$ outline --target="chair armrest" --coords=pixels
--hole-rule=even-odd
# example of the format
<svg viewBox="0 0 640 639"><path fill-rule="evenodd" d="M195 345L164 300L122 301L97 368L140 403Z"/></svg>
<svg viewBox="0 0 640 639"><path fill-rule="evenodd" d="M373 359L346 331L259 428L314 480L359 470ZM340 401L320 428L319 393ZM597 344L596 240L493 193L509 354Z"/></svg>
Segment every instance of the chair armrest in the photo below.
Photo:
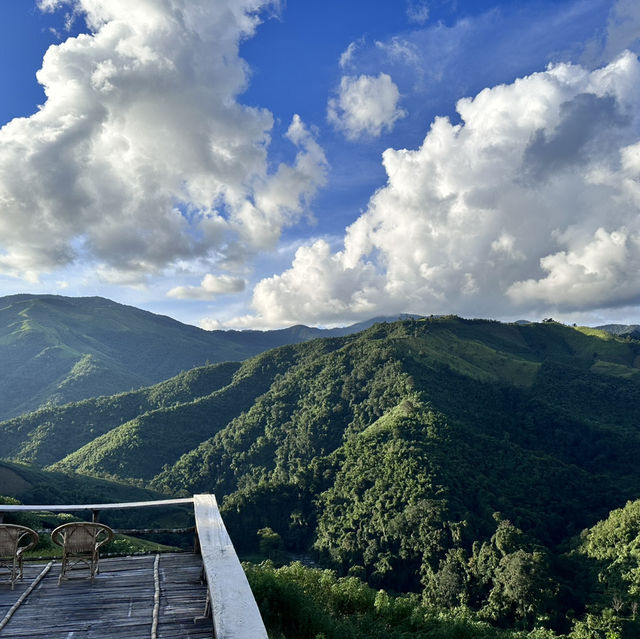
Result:
<svg viewBox="0 0 640 639"><path fill-rule="evenodd" d="M30 540L28 544L22 546L18 545L17 549L17 554L18 556L31 549L35 548L39 540L39 536L37 532L31 529L26 528L18 538L18 544L23 540L29 536Z"/></svg>
<svg viewBox="0 0 640 639"><path fill-rule="evenodd" d="M99 534L103 532L106 534L106 537L97 542L95 548L98 549L103 545L107 543L113 539L114 535L113 530L105 525L101 530Z"/></svg>
<svg viewBox="0 0 640 639"><path fill-rule="evenodd" d="M64 546L64 540L61 531L57 530L53 530L51 534L51 541L55 544L62 547Z"/></svg>

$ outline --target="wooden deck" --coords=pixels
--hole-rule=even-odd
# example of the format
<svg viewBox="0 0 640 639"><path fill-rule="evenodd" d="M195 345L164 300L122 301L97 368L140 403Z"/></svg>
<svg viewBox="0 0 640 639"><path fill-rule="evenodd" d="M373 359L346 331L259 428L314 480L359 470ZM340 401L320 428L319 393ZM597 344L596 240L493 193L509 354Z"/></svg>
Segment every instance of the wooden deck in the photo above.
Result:
<svg viewBox="0 0 640 639"><path fill-rule="evenodd" d="M22 638L45 639L99 638L140 639L153 636L152 631L155 592L154 567L156 555L100 559L100 572L92 584L89 580L79 579L64 581L58 587L59 562L55 563L46 575L24 601L0 633L2 639ZM159 591L157 633L157 639L210 639L214 636L211 618L194 623L194 618L202 616L205 605L207 586L200 583L202 560L198 555L185 554L161 554L158 561ZM11 591L5 574L0 576L0 622L46 566L42 564L25 563L24 581L16 583L15 590Z"/></svg>

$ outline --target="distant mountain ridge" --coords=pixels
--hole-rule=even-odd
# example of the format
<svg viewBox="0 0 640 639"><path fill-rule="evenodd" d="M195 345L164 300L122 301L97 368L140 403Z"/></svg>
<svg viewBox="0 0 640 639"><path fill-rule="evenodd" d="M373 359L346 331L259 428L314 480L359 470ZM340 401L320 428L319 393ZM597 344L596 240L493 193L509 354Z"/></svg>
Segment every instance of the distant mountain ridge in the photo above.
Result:
<svg viewBox="0 0 640 639"><path fill-rule="evenodd" d="M628 336L634 339L640 338L640 325L636 324L631 325L619 324L608 324L595 327L601 331L602 330L614 335L623 337Z"/></svg>
<svg viewBox="0 0 640 639"><path fill-rule="evenodd" d="M48 405L56 405L148 386L195 367L225 361L241 361L275 347L326 336L337 336L359 331L375 322L378 318L349 327L327 330L298 326L272 331L208 331L159 315L99 297L76 298L52 295L20 295L0 297L0 419L6 419Z"/></svg>
<svg viewBox="0 0 640 639"><path fill-rule="evenodd" d="M50 405L60 405L94 397L104 396L153 385L195 367L221 362L239 362L274 348L319 338L340 337L360 332L377 323L419 318L417 315L405 314L390 317L380 316L348 326L328 329L298 325L276 330L222 330L208 331L156 314L99 297L76 298L53 295L19 294L0 298L0 421ZM599 327L614 335L640 338L640 326L612 325Z"/></svg>

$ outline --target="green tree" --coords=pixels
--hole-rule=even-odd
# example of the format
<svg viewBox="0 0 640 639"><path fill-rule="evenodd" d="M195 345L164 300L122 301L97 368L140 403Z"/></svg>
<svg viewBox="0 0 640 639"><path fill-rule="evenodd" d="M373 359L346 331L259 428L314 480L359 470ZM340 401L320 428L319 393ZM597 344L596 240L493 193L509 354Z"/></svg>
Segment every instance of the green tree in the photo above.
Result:
<svg viewBox="0 0 640 639"><path fill-rule="evenodd" d="M502 557L495 572L493 580L493 587L489 595L486 614L495 620L510 620L514 619L529 627L545 609L553 595L553 586L549 574L548 564L545 555L539 551L529 552L519 549Z"/></svg>
<svg viewBox="0 0 640 639"><path fill-rule="evenodd" d="M270 559L277 559L281 557L284 547L282 539L280 535L268 526L256 531L259 538L259 549L261 553Z"/></svg>

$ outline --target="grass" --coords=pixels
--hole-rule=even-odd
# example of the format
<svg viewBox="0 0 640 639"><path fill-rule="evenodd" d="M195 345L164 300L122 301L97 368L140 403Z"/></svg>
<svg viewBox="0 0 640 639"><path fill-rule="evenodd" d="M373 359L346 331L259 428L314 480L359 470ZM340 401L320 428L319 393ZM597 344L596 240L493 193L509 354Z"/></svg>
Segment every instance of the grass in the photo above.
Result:
<svg viewBox="0 0 640 639"><path fill-rule="evenodd" d="M627 378L628 379L637 377L640 373L638 369L629 367L629 366L612 362L597 360L591 368L591 372L617 377Z"/></svg>
<svg viewBox="0 0 640 639"><path fill-rule="evenodd" d="M532 384L540 367L539 363L513 354L509 352L501 352L478 341L460 338L447 330L428 334L423 337L410 339L410 351L419 352L421 356L444 365L463 375L479 381L492 382L503 381L526 388Z"/></svg>

